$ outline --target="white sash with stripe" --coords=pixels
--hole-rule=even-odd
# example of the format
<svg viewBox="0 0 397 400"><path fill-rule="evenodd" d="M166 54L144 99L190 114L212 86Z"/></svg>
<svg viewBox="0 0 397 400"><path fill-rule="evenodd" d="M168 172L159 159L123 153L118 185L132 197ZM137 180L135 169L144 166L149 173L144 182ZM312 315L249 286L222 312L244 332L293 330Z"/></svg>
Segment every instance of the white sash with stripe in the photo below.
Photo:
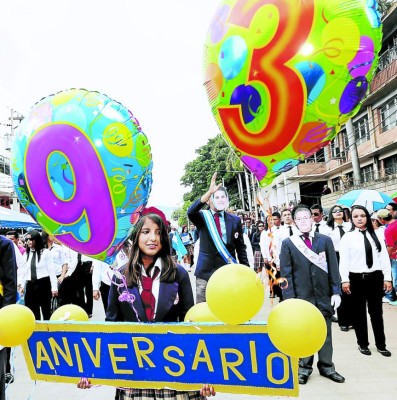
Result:
<svg viewBox="0 0 397 400"><path fill-rule="evenodd" d="M318 254L312 251L303 241L300 235L294 235L289 237L295 246L300 252L303 255L312 263L327 273L328 273L328 267L325 254Z"/></svg>
<svg viewBox="0 0 397 400"><path fill-rule="evenodd" d="M203 216L209 232L212 239L218 251L227 264L236 263L238 262L235 259L229 252L220 236L218 231L212 214L210 210L202 210L201 212Z"/></svg>

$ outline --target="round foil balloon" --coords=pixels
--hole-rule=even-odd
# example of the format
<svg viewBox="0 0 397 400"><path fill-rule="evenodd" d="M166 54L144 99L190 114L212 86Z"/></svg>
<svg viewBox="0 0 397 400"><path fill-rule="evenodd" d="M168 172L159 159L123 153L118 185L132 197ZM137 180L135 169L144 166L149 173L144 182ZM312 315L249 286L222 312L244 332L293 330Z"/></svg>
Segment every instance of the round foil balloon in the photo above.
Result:
<svg viewBox="0 0 397 400"><path fill-rule="evenodd" d="M294 0L223 0L214 17L208 33L205 49L205 84L209 100L216 120L227 141L250 171L254 174L263 186L269 184L277 175L290 169L329 143L343 124L357 112L376 69L382 34L380 19L374 0L350 0L347 7L345 0L310 0L298 2Z"/></svg>
<svg viewBox="0 0 397 400"><path fill-rule="evenodd" d="M70 89L44 98L33 107L16 132L12 150L12 175L15 189L22 204L44 230L53 235L63 243L76 251L107 262L111 262L117 250L127 236L136 212L143 209L147 202L151 187L152 177L152 164L151 151L148 141L137 120L127 108L103 94L82 89Z"/></svg>

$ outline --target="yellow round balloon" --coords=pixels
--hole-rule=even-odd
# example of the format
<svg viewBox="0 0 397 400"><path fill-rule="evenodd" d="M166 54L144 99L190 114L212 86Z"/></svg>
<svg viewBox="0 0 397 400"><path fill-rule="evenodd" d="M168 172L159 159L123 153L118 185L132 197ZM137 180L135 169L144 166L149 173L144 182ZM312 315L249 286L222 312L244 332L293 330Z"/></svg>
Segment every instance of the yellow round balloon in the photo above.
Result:
<svg viewBox="0 0 397 400"><path fill-rule="evenodd" d="M228 324L241 324L248 321L258 313L263 304L264 298L264 286L256 273L248 267L240 264L229 264L218 269L211 277L208 282L206 293L206 298L209 308L217 318L221 321Z"/></svg>
<svg viewBox="0 0 397 400"><path fill-rule="evenodd" d="M324 317L318 309L308 301L297 299L288 299L277 305L270 313L268 319L268 333L272 342L280 351L289 356L301 358L310 356L320 350L325 341L327 332L326 323Z"/></svg>
<svg viewBox="0 0 397 400"><path fill-rule="evenodd" d="M72 304L68 304L60 307L52 314L50 320L53 321L88 321L89 319L88 315L84 309L79 306Z"/></svg>
<svg viewBox="0 0 397 400"><path fill-rule="evenodd" d="M195 305L189 309L185 317L184 321L187 322L220 322L218 318L212 313L208 306L207 302L203 302Z"/></svg>
<svg viewBox="0 0 397 400"><path fill-rule="evenodd" d="M27 341L34 331L35 325L35 317L32 311L28 307L18 304L11 304L0 309L0 345L7 347L12 347L20 345Z"/></svg>

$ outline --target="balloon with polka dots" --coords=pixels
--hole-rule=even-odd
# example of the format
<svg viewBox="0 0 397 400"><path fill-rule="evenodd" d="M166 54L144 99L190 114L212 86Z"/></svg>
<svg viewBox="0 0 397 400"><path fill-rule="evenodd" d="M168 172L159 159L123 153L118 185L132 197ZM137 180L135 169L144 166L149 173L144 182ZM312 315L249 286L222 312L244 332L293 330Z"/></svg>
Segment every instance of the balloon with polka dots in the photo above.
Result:
<svg viewBox="0 0 397 400"><path fill-rule="evenodd" d="M150 145L137 120L129 110L118 102L101 93L82 89L69 89L44 98L34 105L19 127L16 132L11 155L12 176L15 189L22 204L43 229L63 243L76 251L110 263L131 229L131 222L136 222L136 214L146 206L152 183L152 159Z"/></svg>
<svg viewBox="0 0 397 400"><path fill-rule="evenodd" d="M292 168L329 143L346 121L357 113L370 82L376 70L381 46L382 28L375 0L350 0L347 8L345 0L310 0L298 2L294 0L223 0L214 16L209 29L205 46L204 66L205 86L212 111L222 133L239 158L256 177L262 186L269 185L277 175Z"/></svg>

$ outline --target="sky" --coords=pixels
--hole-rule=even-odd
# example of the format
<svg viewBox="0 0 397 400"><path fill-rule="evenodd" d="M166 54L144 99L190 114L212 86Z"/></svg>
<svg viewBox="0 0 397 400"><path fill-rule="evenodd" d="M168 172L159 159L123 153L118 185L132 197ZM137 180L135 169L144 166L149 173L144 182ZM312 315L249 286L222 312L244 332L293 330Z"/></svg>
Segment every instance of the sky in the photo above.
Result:
<svg viewBox="0 0 397 400"><path fill-rule="evenodd" d="M180 179L184 172L184 166L196 156L194 151L220 132L213 118L203 85L203 51L207 30L218 4L218 0L70 0L66 1L34 0L1 0L0 5L0 115L1 122L8 118L11 107L23 115L41 98L69 88L82 88L103 93L130 109L138 120L150 143L153 157L153 185L148 205L171 207L180 206L183 194L187 189L180 185ZM0 136L4 136L5 127L1 126Z"/></svg>

